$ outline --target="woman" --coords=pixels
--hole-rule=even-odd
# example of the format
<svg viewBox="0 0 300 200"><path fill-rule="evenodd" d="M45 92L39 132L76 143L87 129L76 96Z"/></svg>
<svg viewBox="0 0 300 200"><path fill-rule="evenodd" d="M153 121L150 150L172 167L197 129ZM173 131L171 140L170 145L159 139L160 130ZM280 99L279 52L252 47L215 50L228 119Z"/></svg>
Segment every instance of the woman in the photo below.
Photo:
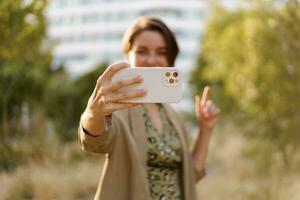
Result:
<svg viewBox="0 0 300 200"><path fill-rule="evenodd" d="M219 115L219 109L208 97L209 89L206 88L202 99L196 98L196 114L200 128L193 152L189 153L187 141L187 132L184 124L176 112L168 104L152 104L120 103L121 100L144 96L148 91L142 90L124 93L117 92L121 88L143 82L141 77L128 78L113 84L111 80L115 73L130 66L147 67L152 67L156 66L167 67L173 66L179 50L175 37L166 25L158 19L144 17L138 19L128 30L123 39L123 48L127 61L111 65L99 78L85 110L81 118L79 130L79 138L82 148L87 151L106 154L106 160L95 198L103 200L144 200L153 199L196 200L195 183L205 175L204 169L210 137Z"/></svg>

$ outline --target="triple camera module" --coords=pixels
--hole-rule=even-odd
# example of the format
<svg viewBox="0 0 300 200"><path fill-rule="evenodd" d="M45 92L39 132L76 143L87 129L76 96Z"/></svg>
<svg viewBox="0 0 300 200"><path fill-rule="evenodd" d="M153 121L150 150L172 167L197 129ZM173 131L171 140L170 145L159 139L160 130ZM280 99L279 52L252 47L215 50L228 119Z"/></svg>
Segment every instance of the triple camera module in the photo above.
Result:
<svg viewBox="0 0 300 200"><path fill-rule="evenodd" d="M165 85L169 86L173 86L174 87L178 85L179 81L179 76L178 72L174 71L168 71L164 73L164 81Z"/></svg>

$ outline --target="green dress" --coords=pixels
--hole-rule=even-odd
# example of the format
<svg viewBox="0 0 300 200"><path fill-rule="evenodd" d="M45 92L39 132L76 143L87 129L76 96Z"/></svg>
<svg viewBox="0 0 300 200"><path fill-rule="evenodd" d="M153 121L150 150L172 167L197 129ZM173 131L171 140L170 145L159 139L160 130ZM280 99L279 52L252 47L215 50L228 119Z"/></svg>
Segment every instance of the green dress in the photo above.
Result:
<svg viewBox="0 0 300 200"><path fill-rule="evenodd" d="M146 133L147 131L148 147L147 154L148 178L149 188L151 196L150 200L179 200L183 199L182 196L183 193L181 185L181 176L180 171L182 159L182 156L180 140L174 126L172 124L168 118L164 108L161 104L158 104L160 116L163 124L163 134L159 133L153 124L144 107L143 112L143 116L145 121Z"/></svg>

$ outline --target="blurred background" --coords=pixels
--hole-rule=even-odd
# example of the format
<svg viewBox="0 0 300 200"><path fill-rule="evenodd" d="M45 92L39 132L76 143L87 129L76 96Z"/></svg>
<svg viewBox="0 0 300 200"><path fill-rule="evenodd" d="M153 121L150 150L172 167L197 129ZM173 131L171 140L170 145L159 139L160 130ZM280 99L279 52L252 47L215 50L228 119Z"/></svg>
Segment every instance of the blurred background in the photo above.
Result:
<svg viewBox="0 0 300 200"><path fill-rule="evenodd" d="M82 152L77 141L77 131L80 115L83 111L97 79L110 63L123 60L121 41L124 31L138 16L154 16L163 19L176 35L181 49L176 65L183 73L185 81L184 88L185 92L183 102L174 105L187 121L191 132L191 144L195 135L195 123L193 107L193 95L201 93L205 85L212 86L212 99L222 108L222 116L213 136L207 166L207 175L197 186L199 199L220 200L300 200L300 37L300 0L225 0L215 1L193 0L151 0L0 0L0 186L0 200L20 200L24 199L45 200L85 200L93 198L99 180L103 160L103 156Z"/></svg>

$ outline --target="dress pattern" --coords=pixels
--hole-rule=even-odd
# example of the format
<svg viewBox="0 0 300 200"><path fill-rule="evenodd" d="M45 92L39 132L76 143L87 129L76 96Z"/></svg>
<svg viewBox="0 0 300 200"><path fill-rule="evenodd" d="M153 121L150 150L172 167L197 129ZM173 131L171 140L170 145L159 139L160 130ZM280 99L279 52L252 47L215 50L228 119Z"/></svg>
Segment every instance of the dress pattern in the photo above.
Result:
<svg viewBox="0 0 300 200"><path fill-rule="evenodd" d="M149 188L151 196L150 200L182 200L181 182L180 177L181 177L180 170L181 166L182 158L181 146L179 137L175 128L170 121L162 105L158 103L159 107L159 112L162 122L163 129L161 134L153 124L145 108L143 108L143 114L147 135L148 143L147 158L148 174L148 178Z"/></svg>

